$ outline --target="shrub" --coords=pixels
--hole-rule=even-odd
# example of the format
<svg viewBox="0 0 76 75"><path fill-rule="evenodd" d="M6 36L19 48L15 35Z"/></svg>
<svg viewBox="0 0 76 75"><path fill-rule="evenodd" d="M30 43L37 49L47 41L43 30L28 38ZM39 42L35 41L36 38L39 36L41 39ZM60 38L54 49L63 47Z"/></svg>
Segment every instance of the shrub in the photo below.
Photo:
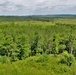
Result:
<svg viewBox="0 0 76 75"><path fill-rule="evenodd" d="M10 63L10 59L6 56L0 56L0 62L5 63Z"/></svg>
<svg viewBox="0 0 76 75"><path fill-rule="evenodd" d="M48 59L48 55L46 54L41 55L38 59L37 62L46 62Z"/></svg>
<svg viewBox="0 0 76 75"><path fill-rule="evenodd" d="M65 64L69 66L71 66L75 59L73 55L68 53L69 52L65 51L62 53L62 55L60 59L60 63Z"/></svg>

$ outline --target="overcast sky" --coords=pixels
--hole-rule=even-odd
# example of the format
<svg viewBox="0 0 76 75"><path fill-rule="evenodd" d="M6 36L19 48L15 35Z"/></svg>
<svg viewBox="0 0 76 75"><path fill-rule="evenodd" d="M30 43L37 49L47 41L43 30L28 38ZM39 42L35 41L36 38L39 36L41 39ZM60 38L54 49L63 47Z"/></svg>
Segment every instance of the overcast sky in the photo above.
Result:
<svg viewBox="0 0 76 75"><path fill-rule="evenodd" d="M54 14L76 14L76 0L0 0L0 15L39 15Z"/></svg>

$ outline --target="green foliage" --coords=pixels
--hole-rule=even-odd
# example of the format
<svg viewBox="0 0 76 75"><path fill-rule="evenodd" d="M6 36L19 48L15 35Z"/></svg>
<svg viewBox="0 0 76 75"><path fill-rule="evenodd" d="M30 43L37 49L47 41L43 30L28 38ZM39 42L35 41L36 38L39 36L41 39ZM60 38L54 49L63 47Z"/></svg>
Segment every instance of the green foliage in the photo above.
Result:
<svg viewBox="0 0 76 75"><path fill-rule="evenodd" d="M10 63L10 58L9 58L5 56L0 56L0 62L2 63L6 63L6 64Z"/></svg>
<svg viewBox="0 0 76 75"><path fill-rule="evenodd" d="M3 17L2 15L1 19L2 18L0 25L0 55L3 56L9 57L11 60L12 61L22 60L30 56L36 56L37 54L41 54L41 55L45 53L46 54L56 54L54 55L61 54L63 51L67 51L75 56L76 56L76 39L75 35L76 31L76 26L74 24L72 25L68 23L69 24L65 23L64 23L61 21L62 19L61 17L61 20L60 20L61 22L57 22L57 19L58 18L53 18L47 17L49 18L39 17L23 17L25 18L21 17L22 18L18 17L9 17L7 20L7 17ZM74 19L73 19L71 20L76 20ZM59 17L58 19L59 21ZM67 20L69 20L68 18Z"/></svg>
<svg viewBox="0 0 76 75"><path fill-rule="evenodd" d="M53 45L52 50L54 54L57 54L59 50L58 46L59 44L58 36L56 35L54 35L53 40Z"/></svg>
<svg viewBox="0 0 76 75"><path fill-rule="evenodd" d="M75 59L74 56L65 51L64 51L60 59L60 62L63 64L67 64L65 65L71 66Z"/></svg>
<svg viewBox="0 0 76 75"><path fill-rule="evenodd" d="M38 62L44 62L48 61L48 55L46 54L44 54L40 56L39 57L37 61Z"/></svg>
<svg viewBox="0 0 76 75"><path fill-rule="evenodd" d="M38 32L35 32L34 37L34 39L31 43L31 51L32 55L36 55L37 51L38 42L39 38L38 36Z"/></svg>
<svg viewBox="0 0 76 75"><path fill-rule="evenodd" d="M76 62L75 60L74 65L73 63L70 67L64 64L60 64L58 63L59 61L60 56L54 57L54 55L48 55L48 60L46 60L38 62L36 61L40 58L38 57L43 57L41 56L35 56L24 59L26 60L21 60L20 62L20 60L11 64L10 63L8 64L4 64L0 63L0 75L75 75L76 73Z"/></svg>
<svg viewBox="0 0 76 75"><path fill-rule="evenodd" d="M20 60L25 58L29 56L30 51L29 38L28 36L23 34L23 35L18 36L16 39L17 46L18 50L18 57Z"/></svg>
<svg viewBox="0 0 76 75"><path fill-rule="evenodd" d="M29 16L25 17L21 16L22 17L14 16L15 17L11 16L12 17L6 16L8 17L1 16L0 19L0 75L76 75L76 59L75 61L76 53L76 22L76 18L58 18L44 17L38 16L40 17L34 16ZM12 65L11 63L12 61Z"/></svg>

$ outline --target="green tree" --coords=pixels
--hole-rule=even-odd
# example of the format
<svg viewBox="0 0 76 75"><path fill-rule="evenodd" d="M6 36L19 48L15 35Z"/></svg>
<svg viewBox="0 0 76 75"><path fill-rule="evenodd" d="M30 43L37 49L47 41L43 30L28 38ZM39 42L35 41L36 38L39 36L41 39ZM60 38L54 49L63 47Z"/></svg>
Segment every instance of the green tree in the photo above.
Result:
<svg viewBox="0 0 76 75"><path fill-rule="evenodd" d="M4 56L5 55L9 57L11 55L11 51L13 42L13 38L11 36L7 35L8 36L3 37L1 41L2 41L1 45L0 46L0 55Z"/></svg>
<svg viewBox="0 0 76 75"><path fill-rule="evenodd" d="M39 39L38 32L35 32L34 37L34 39L31 44L31 53L32 55L36 55L37 51L38 41Z"/></svg>
<svg viewBox="0 0 76 75"><path fill-rule="evenodd" d="M57 54L59 50L59 42L58 37L59 39L58 35L54 35L53 40L52 52L55 54Z"/></svg>
<svg viewBox="0 0 76 75"><path fill-rule="evenodd" d="M18 58L21 60L29 56L30 50L29 37L27 35L23 34L21 35L20 35L16 37L16 41L18 52Z"/></svg>

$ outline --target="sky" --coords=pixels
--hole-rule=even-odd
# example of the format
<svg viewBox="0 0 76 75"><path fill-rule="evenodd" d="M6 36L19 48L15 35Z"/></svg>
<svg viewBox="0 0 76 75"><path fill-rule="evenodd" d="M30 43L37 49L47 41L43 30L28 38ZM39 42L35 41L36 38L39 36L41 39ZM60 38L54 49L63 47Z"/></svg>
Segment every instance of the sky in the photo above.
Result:
<svg viewBox="0 0 76 75"><path fill-rule="evenodd" d="M18 15L22 16L23 15L42 15L57 14L76 14L76 0L0 0L0 15Z"/></svg>

